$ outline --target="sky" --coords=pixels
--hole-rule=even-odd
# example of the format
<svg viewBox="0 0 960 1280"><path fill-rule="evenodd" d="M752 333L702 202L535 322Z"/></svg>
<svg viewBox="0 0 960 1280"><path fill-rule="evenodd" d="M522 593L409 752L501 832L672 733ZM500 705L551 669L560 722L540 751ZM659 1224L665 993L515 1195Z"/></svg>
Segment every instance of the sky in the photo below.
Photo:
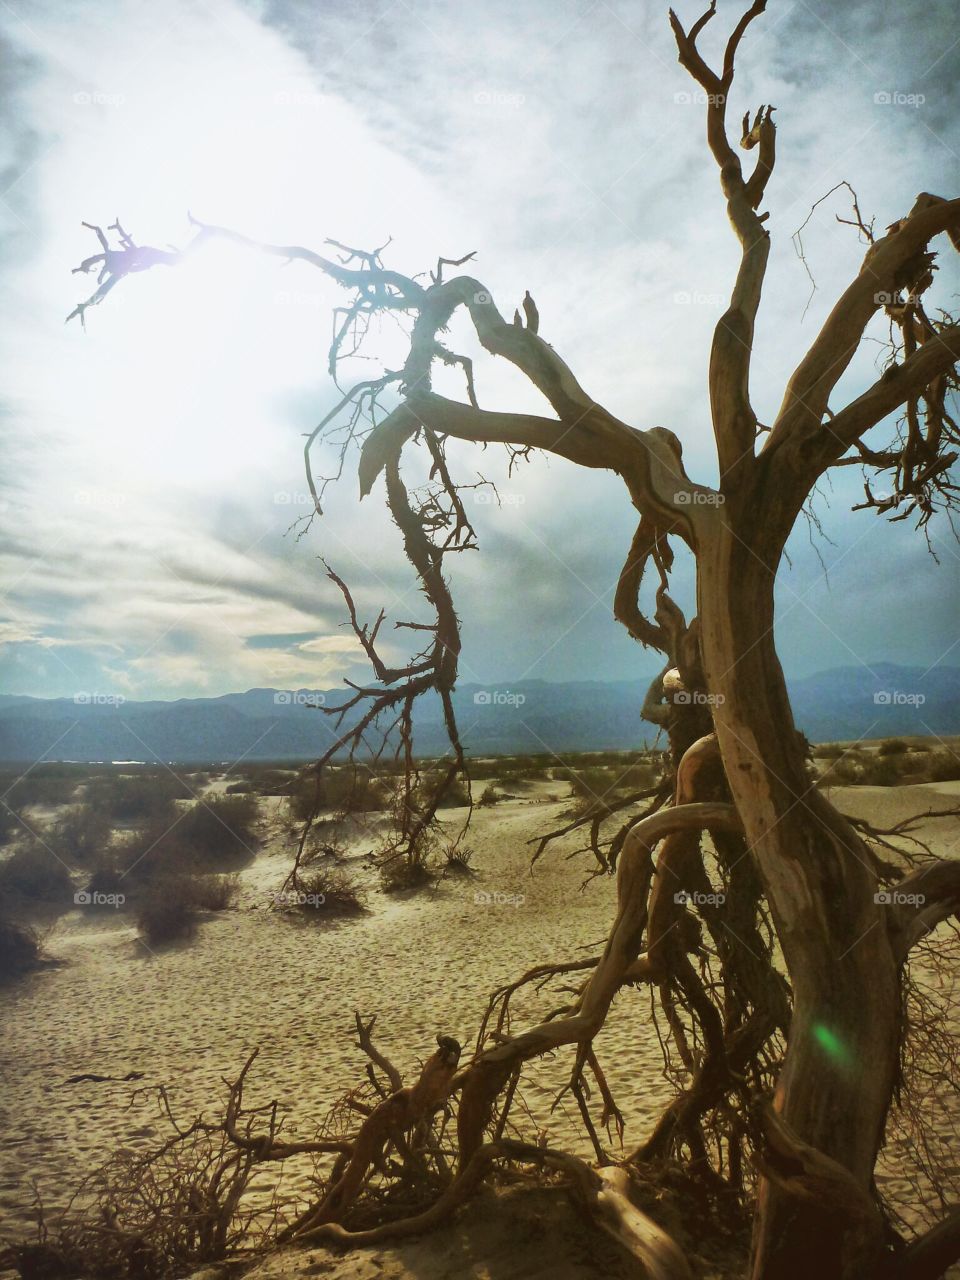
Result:
<svg viewBox="0 0 960 1280"><path fill-rule="evenodd" d="M640 0L493 0L478 7L445 0L83 2L3 0L0 258L4 295L0 379L4 466L0 488L0 690L9 694L178 698L263 686L327 688L367 671L321 557L351 583L363 617L422 618L422 603L379 487L361 503L351 467L308 533L293 525L307 510L302 439L338 399L326 369L332 310L344 297L314 269L216 245L178 267L124 280L82 328L63 319L95 282L70 270L97 246L80 222L121 222L143 244L184 246L190 238L188 213L265 240L322 248L325 237L386 249L386 263L410 274L476 249L472 267L508 316L529 288L540 308L541 329L594 397L634 427L667 426L682 438L687 472L705 484L717 479L705 385L710 336L728 295L738 256L704 138L704 105L677 60L663 7ZM778 164L766 197L773 246L754 352L753 397L761 422L774 416L787 378L863 257L843 190L826 197L802 232L808 275L793 238L815 202L846 178L880 229L909 210L918 191L955 195L960 151L960 47L953 5L773 1L742 43L730 120L766 102L777 106ZM634 678L657 670L657 655L641 650L612 619L612 594L635 519L618 478L541 456L510 476L500 450L455 446L457 475L496 480L502 503L475 503L480 548L448 566L465 638L460 678L472 682ZM942 517L928 527L936 561L912 527L848 509L863 495L858 470L831 475L814 502L824 535L799 524L779 581L777 642L789 677L856 663L960 664L959 547ZM541 412L544 405L514 372L480 355L478 385L483 407ZM838 388L837 407L876 378L876 327ZM960 270L941 241L937 297L955 307ZM702 44L709 57L742 10L723 0ZM373 348L388 366L402 351L401 335L386 323ZM675 594L690 611L692 564L679 556ZM401 658L403 631L388 634L387 657ZM700 9L681 0L679 15L689 25Z"/></svg>

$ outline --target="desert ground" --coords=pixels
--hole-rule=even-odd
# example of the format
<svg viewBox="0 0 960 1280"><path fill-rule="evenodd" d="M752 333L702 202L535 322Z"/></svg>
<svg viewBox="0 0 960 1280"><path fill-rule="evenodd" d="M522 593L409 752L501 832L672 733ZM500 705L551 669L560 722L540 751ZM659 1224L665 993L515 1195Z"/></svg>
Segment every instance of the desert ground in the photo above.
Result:
<svg viewBox="0 0 960 1280"><path fill-rule="evenodd" d="M531 866L535 837L561 824L571 805L569 785L546 776L502 784L497 803L475 808L466 842L472 854L467 873L447 874L419 891L384 893L372 855L380 814L350 825L337 863L366 898L365 913L333 919L318 909L279 910L276 896L290 867L297 831L283 796L263 796L250 850L237 871L239 892L229 909L203 913L194 937L164 945L149 945L126 907L79 905L38 916L49 964L0 987L0 1217L5 1235L32 1231L36 1196L49 1211L61 1208L80 1181L117 1150L144 1151L170 1134L156 1094L165 1085L174 1114L184 1122L215 1109L250 1052L260 1048L247 1088L252 1105L276 1101L288 1135L311 1135L335 1100L362 1081L365 1061L354 1038L354 1014L377 1015L376 1042L409 1080L443 1033L471 1047L490 993L540 962L598 953L612 918L616 891L611 877L593 877L591 855L568 856L583 841L575 835L560 840ZM362 1280L368 1276L516 1276L541 1274L538 1232L564 1244L544 1274L574 1277L619 1273L575 1223L564 1225L546 1188L538 1211L509 1202L523 1245L502 1246L503 1219L492 1213L486 1192L457 1222L428 1238L340 1257L315 1249L294 1266L280 1259L265 1263L264 1276L307 1273ZM596 1048L626 1122L625 1146L639 1141L671 1094L644 990L624 992ZM569 1097L553 1105L570 1072L570 1057L562 1053L525 1073L514 1121L522 1134L593 1158L588 1137ZM891 786L843 786L829 792L841 809L883 826L960 803L960 781ZM920 830L937 856L958 856L960 823L953 819L923 822ZM556 989L538 994L529 989L513 1005L516 1028L556 1007ZM909 1201L911 1191L894 1142L879 1173L884 1190ZM958 1098L931 1097L947 1139L960 1130ZM214 771L197 784L201 800L221 796L235 775ZM286 1194L297 1199L309 1193L309 1169L287 1181ZM450 807L441 820L451 831L461 825L467 810ZM56 809L36 810L32 820L54 822ZM621 1149L615 1138L603 1138L614 1155ZM67 1081L85 1074L109 1079Z"/></svg>

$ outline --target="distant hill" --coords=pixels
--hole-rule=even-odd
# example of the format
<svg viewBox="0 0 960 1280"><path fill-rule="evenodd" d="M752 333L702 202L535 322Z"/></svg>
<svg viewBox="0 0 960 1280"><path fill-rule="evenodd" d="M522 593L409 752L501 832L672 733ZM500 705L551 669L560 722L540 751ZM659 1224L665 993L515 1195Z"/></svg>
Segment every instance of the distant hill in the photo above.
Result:
<svg viewBox="0 0 960 1280"><path fill-rule="evenodd" d="M93 695L79 695L77 700L0 696L0 761L68 760L85 761L127 760L193 762L316 758L334 738L332 720L306 703L339 704L345 696L339 689L285 691L258 689L211 698L112 703ZM640 719L640 707L652 675L638 681L550 683L536 680L488 688L469 683L458 687L454 699L464 743L473 755L628 749L652 743L656 733ZM960 668L921 669L876 663L872 670L857 666L827 671L789 682L797 723L812 741L960 733ZM438 699L421 698L414 718L418 755L441 754L447 747Z"/></svg>

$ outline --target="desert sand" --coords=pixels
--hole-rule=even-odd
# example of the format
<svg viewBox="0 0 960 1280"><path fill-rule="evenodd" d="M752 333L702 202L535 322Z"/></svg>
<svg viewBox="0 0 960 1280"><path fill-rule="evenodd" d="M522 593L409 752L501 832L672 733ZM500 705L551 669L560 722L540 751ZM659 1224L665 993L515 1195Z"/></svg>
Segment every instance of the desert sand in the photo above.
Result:
<svg viewBox="0 0 960 1280"><path fill-rule="evenodd" d="M601 877L582 887L592 864L587 856L566 860L572 841L556 845L531 869L531 838L555 825L570 803L561 784L532 784L516 797L476 811L469 839L475 876L446 878L436 889L397 898L370 892L367 915L329 923L273 911L273 898L291 862L291 830L278 798L264 800L261 847L242 875L238 907L206 919L194 941L151 954L122 910L79 908L60 917L47 938L47 951L63 963L1 991L0 1210L5 1229L29 1228L33 1181L48 1208L62 1205L79 1180L119 1147L145 1149L166 1132L153 1087L165 1083L179 1117L217 1110L224 1076L233 1078L254 1046L261 1051L247 1090L250 1103L278 1100L290 1134L309 1134L335 1099L362 1080L364 1062L353 1037L354 1011L378 1015L377 1042L409 1079L432 1049L437 1032L455 1036L469 1049L490 992L538 962L598 953L612 917L615 885ZM514 1244L495 1255L496 1230L482 1201L432 1240L337 1260L321 1250L296 1272L362 1280L373 1275L430 1277L535 1275ZM596 1048L626 1119L626 1144L639 1141L669 1095L645 992L624 993ZM591 1148L578 1118L565 1103L551 1113L551 1103L568 1076L571 1059L560 1055L531 1069L525 1078L526 1137L542 1131L549 1141L591 1158ZM960 783L940 783L890 788L844 788L831 793L843 809L885 824L958 801ZM353 839L346 864L357 882L375 885L371 837ZM935 853L956 857L960 832L954 822L927 827ZM546 1011L558 1002L548 993L516 1002L516 1026ZM474 1270L466 1267L464 1232L472 1221L483 1239ZM143 1072L140 1081L64 1083L76 1073L121 1077ZM957 1132L955 1099L943 1102L944 1125ZM568 1276L585 1276L572 1238ZM895 1157L880 1173L888 1181L900 1177ZM464 811L448 810L444 821L458 824Z"/></svg>

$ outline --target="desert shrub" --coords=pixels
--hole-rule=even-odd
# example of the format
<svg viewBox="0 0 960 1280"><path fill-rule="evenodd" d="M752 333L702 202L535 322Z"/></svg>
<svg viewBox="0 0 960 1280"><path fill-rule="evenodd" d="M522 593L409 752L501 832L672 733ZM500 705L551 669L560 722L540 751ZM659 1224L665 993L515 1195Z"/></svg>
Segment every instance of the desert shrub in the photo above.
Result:
<svg viewBox="0 0 960 1280"><path fill-rule="evenodd" d="M885 786L896 786L901 780L901 770L899 760L893 757L878 757L863 764L860 780L862 785Z"/></svg>
<svg viewBox="0 0 960 1280"><path fill-rule="evenodd" d="M93 869L86 886L86 892L91 895L96 894L102 894L111 895L125 892L125 880L119 868L111 860L104 859Z"/></svg>
<svg viewBox="0 0 960 1280"><path fill-rule="evenodd" d="M109 844L112 834L109 817L104 811L89 804L81 804L71 808L55 822L48 836L48 841L59 857L68 862L85 864L101 855Z"/></svg>
<svg viewBox="0 0 960 1280"><path fill-rule="evenodd" d="M0 986L40 966L43 962L43 954L40 936L35 929L13 921L5 917L0 917Z"/></svg>
<svg viewBox="0 0 960 1280"><path fill-rule="evenodd" d="M932 748L928 743L918 743L912 745L910 749L913 753L917 753L926 754L931 752Z"/></svg>
<svg viewBox="0 0 960 1280"><path fill-rule="evenodd" d="M901 739L889 739L882 742L878 749L878 755L885 756L899 755L909 752L909 745Z"/></svg>
<svg viewBox="0 0 960 1280"><path fill-rule="evenodd" d="M0 847L8 844L19 836L25 829L16 811L0 799Z"/></svg>
<svg viewBox="0 0 960 1280"><path fill-rule="evenodd" d="M225 789L225 794L229 796L232 795L243 795L250 794L253 790L253 786L249 780L242 780L229 784Z"/></svg>
<svg viewBox="0 0 960 1280"><path fill-rule="evenodd" d="M470 802L470 796L465 781L460 777L456 777L448 787L439 802L438 807L443 808L467 806ZM431 771L422 775L414 790L414 804L422 806L431 798L442 781L441 773Z"/></svg>
<svg viewBox="0 0 960 1280"><path fill-rule="evenodd" d="M235 875L206 875L196 877L192 882L192 888L196 905L203 910L217 912L226 910L234 906L240 891L239 878Z"/></svg>
<svg viewBox="0 0 960 1280"><path fill-rule="evenodd" d="M929 777L931 781L949 781L960 780L960 756L949 750L932 753L929 764Z"/></svg>
<svg viewBox="0 0 960 1280"><path fill-rule="evenodd" d="M452 845L446 850L445 861L445 871L450 874L461 876L471 876L475 874L471 867L473 856L473 850L468 847Z"/></svg>
<svg viewBox="0 0 960 1280"><path fill-rule="evenodd" d="M825 785L855 785L862 781L863 771L863 761L858 755L852 752L846 752L826 767L821 775L820 782Z"/></svg>
<svg viewBox="0 0 960 1280"><path fill-rule="evenodd" d="M295 891L299 896L296 905L306 913L313 913L311 917L320 920L330 917L360 914L366 910L365 897L341 869L317 869L299 877Z"/></svg>
<svg viewBox="0 0 960 1280"><path fill-rule="evenodd" d="M116 821L149 822L175 816L174 801L192 798L192 792L183 780L165 771L161 774L155 773L121 774L95 779L87 786L87 798L89 803Z"/></svg>
<svg viewBox="0 0 960 1280"><path fill-rule="evenodd" d="M836 744L821 744L813 748L813 753L816 758L832 759L836 759L840 757L844 754L842 747Z"/></svg>
<svg viewBox="0 0 960 1280"><path fill-rule="evenodd" d="M198 802L189 808L170 833L171 839L180 849L194 855L200 865L209 864L212 860L232 859L251 852L256 839L256 824L259 812L257 800L252 796L237 795L213 798Z"/></svg>
<svg viewBox="0 0 960 1280"><path fill-rule="evenodd" d="M485 787L478 802L478 807L487 807L492 806L504 799L496 787L492 783Z"/></svg>
<svg viewBox="0 0 960 1280"><path fill-rule="evenodd" d="M362 765L350 765L325 769L321 779L319 797L319 810L352 814L381 810L389 806L391 789L387 783ZM291 814L296 821L306 821L313 811L317 795L316 775L308 772L300 775L291 786L288 804Z"/></svg>
<svg viewBox="0 0 960 1280"><path fill-rule="evenodd" d="M397 856L383 860L380 866L379 875L382 889L387 893L396 893L425 887L433 882L433 874L425 862L419 859L414 860Z"/></svg>
<svg viewBox="0 0 960 1280"><path fill-rule="evenodd" d="M195 886L188 877L171 877L158 878L142 896L137 908L136 921L138 931L146 943L152 946L192 937L195 933L199 912Z"/></svg>
<svg viewBox="0 0 960 1280"><path fill-rule="evenodd" d="M69 872L61 860L39 840L32 840L16 850L0 867L0 893L37 903L52 904L66 904L72 900L74 890Z"/></svg>
<svg viewBox="0 0 960 1280"><path fill-rule="evenodd" d="M31 806L58 806L69 803L73 800L82 775L78 766L48 764L35 766L27 771L6 771L0 774L0 793L4 794L6 804L16 811Z"/></svg>

